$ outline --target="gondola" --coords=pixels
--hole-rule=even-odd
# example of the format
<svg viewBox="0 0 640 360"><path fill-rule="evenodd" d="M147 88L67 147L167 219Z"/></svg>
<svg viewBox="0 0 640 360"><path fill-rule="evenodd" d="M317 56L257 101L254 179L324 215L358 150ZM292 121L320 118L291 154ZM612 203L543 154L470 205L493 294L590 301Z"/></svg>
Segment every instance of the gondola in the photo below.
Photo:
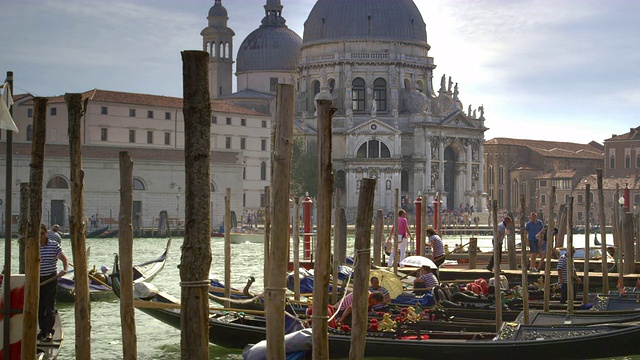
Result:
<svg viewBox="0 0 640 360"><path fill-rule="evenodd" d="M134 282L138 282L148 280L152 280L164 267L171 242L169 238L164 253L157 258L134 266ZM91 301L104 301L113 299L114 295L110 286L99 279L89 277L89 295ZM58 279L58 283L56 299L61 302L75 302L75 282L72 278L62 277ZM113 272L118 272L118 260L116 255Z"/></svg>
<svg viewBox="0 0 640 360"><path fill-rule="evenodd" d="M366 335L365 356L386 357L395 357L399 354L407 358L423 359L426 354L435 358L471 357L486 359L498 359L507 358L517 354L519 359L538 359L542 353L553 354L553 358L574 359L584 359L623 356L640 353L640 342L636 341L640 333L640 324L624 322L598 325L552 326L520 325L506 322L496 337L487 337L481 333L458 333L401 329L405 332L371 332ZM219 312L213 311L209 320L209 342L222 347L242 349L249 344L258 342L266 338L266 322L264 317L232 312ZM179 306L176 299L159 292L142 301L153 303L140 308L145 313L178 329L180 328L180 317ZM329 358L344 358L348 356L351 344L351 333L338 330L329 330ZM119 294L119 282L114 277L114 291Z"/></svg>
<svg viewBox="0 0 640 360"><path fill-rule="evenodd" d="M89 238L96 238L98 237L107 231L108 231L109 227L110 226L105 226L101 228L99 228L97 229L87 233L86 236L87 240Z"/></svg>

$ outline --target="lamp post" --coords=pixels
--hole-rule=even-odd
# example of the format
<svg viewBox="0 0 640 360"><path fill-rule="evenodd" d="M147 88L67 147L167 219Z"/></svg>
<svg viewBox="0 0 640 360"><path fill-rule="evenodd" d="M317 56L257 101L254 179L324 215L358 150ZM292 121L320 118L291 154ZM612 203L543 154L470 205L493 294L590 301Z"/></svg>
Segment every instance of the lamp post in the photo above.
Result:
<svg viewBox="0 0 640 360"><path fill-rule="evenodd" d="M177 201L176 205L176 209L178 217L179 217L179 204L181 195L179 192L176 196Z"/></svg>

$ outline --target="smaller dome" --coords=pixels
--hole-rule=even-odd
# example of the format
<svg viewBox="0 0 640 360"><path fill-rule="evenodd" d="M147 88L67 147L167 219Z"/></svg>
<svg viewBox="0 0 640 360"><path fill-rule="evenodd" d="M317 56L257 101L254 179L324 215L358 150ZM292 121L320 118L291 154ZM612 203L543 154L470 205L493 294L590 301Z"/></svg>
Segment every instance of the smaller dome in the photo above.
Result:
<svg viewBox="0 0 640 360"><path fill-rule="evenodd" d="M237 72L258 71L274 71L278 70L293 71L297 70L302 40L296 33L285 26L261 26L247 37L240 46L236 59L237 63Z"/></svg>
<svg viewBox="0 0 640 360"><path fill-rule="evenodd" d="M221 4L221 0L216 0L214 6L211 7L208 14L209 17L223 17L227 18L228 14L226 8Z"/></svg>

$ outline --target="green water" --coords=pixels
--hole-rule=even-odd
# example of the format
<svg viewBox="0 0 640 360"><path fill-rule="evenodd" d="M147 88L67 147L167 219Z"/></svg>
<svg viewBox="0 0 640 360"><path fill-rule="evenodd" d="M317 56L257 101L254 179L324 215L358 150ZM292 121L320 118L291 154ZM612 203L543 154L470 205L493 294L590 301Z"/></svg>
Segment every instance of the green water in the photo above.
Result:
<svg viewBox="0 0 640 360"><path fill-rule="evenodd" d="M115 299L111 301L91 303L92 335L92 348L93 360L122 359L122 344L118 301ZM180 359L180 331L150 317L140 311L136 311L136 322L138 353L138 359ZM263 244L246 243L232 245L231 272L232 285L241 288L250 274L257 278L252 289L257 290L262 288L263 275ZM159 289L179 297L179 271L177 267L180 261L180 249L183 238L173 239L165 269L152 281ZM118 248L118 239L88 239L87 244L90 248L89 266L95 265L99 268L103 263L112 268L113 256ZM75 359L74 342L75 335L74 326L74 304L59 303L58 307L62 318L65 338L59 360ZM166 239L134 239L134 264L155 258L161 254L166 244ZM212 259L211 276L222 279L224 272L223 240L215 237L212 241ZM225 349L211 344L210 349L210 359L242 359L241 351ZM12 267L17 271L17 240L12 243L13 253ZM63 248L72 263L69 239L64 239ZM627 359L640 360L640 355L618 359ZM4 247L4 241L0 241L1 246ZM352 248L351 240L348 247Z"/></svg>

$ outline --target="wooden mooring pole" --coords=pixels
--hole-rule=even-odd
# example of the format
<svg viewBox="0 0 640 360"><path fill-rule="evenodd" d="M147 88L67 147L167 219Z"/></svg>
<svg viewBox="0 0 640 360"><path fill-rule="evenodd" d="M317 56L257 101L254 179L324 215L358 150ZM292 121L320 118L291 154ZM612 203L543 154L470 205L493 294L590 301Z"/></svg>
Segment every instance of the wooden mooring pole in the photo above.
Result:
<svg viewBox="0 0 640 360"><path fill-rule="evenodd" d="M89 293L89 284L86 245L86 228L84 220L84 173L82 163L82 118L84 114L82 107L82 94L76 93L67 93L64 98L68 109L68 133L70 149L71 212L69 218L70 234L74 264L75 298L75 350L77 359L91 359L91 313ZM135 357L125 357L125 359L135 359Z"/></svg>
<svg viewBox="0 0 640 360"><path fill-rule="evenodd" d="M567 217L567 231L568 235L567 240L567 310L569 315L573 315L574 307L574 299L575 297L573 285L574 281L573 274L574 265L573 258L573 254L571 250L573 247L573 196L570 196L568 204Z"/></svg>
<svg viewBox="0 0 640 360"><path fill-rule="evenodd" d="M366 337L368 321L368 297L369 279L371 258L370 254L371 242L371 223L373 212L373 206L376 182L376 179L363 178L361 184L356 217L356 234L354 248L354 278L352 316L351 346L349 354L349 360L359 360L364 359Z"/></svg>
<svg viewBox="0 0 640 360"><path fill-rule="evenodd" d="M601 235L602 270L602 275L603 293L607 294L609 290L608 267L607 256L606 233L606 221L605 208L604 204L605 202L604 197L603 186L602 169L597 169L597 181L599 201L599 220Z"/></svg>
<svg viewBox="0 0 640 360"><path fill-rule="evenodd" d="M588 297L590 282L589 283L590 263L590 225L591 227L590 218L590 209L591 203L590 188L590 184L587 183L585 187L585 251L583 272L584 274L583 287L583 291L582 304L586 305L589 301Z"/></svg>
<svg viewBox="0 0 640 360"><path fill-rule="evenodd" d="M230 207L231 189L226 187L226 193L224 200L225 208L224 225L225 229L224 236L224 286L225 284L224 293L224 297L228 299L231 295L231 274L230 276L231 268L231 243L230 239L231 229L231 205ZM224 306L227 308L231 307L231 303L229 301L225 301Z"/></svg>
<svg viewBox="0 0 640 360"><path fill-rule="evenodd" d="M520 195L520 222L521 248L521 265L522 277L521 277L523 297L524 324L526 325L530 323L529 318L529 299L528 294L527 257L526 244L528 243L527 239L527 235L525 227L525 195Z"/></svg>
<svg viewBox="0 0 640 360"><path fill-rule="evenodd" d="M119 244L119 250L120 280L122 284L120 292L120 310L122 334L123 359L129 360L133 360L137 359L137 337L135 321L133 278L133 163L129 152L123 151L119 153L120 169L120 204L118 232Z"/></svg>
<svg viewBox="0 0 640 360"><path fill-rule="evenodd" d="M549 215L547 223L547 238L545 255L546 254L545 262L544 285L544 299L543 312L549 312L550 291L551 279L551 258L555 249L555 244L553 234L553 230L555 227L555 219L554 215L555 209L556 186L552 186L549 198Z"/></svg>
<svg viewBox="0 0 640 360"><path fill-rule="evenodd" d="M25 244L27 236L28 228L29 195L29 184L25 182L20 184L20 207L19 230L19 268L18 272L21 274L25 273Z"/></svg>
<svg viewBox="0 0 640 360"><path fill-rule="evenodd" d="M332 272L333 270L332 279L333 277L332 290L332 303L336 303L338 300L338 268L339 264L338 256L339 242L339 238L340 208L340 204L341 190L337 187L334 192L335 196L334 218L333 227L333 267Z"/></svg>
<svg viewBox="0 0 640 360"><path fill-rule="evenodd" d="M495 297L496 321L496 333L500 330L502 323L502 300L501 291L500 270L501 266L500 255L502 249L501 245L498 241L498 213L497 215L498 204L497 200L494 200L492 205L493 227L493 258L495 259L493 271L494 271L494 293ZM526 288L522 290L526 295Z"/></svg>
<svg viewBox="0 0 640 360"><path fill-rule="evenodd" d="M384 241L383 236L384 218L384 214L382 209L378 209L376 213L374 228L373 264L376 266L381 266L381 257L382 245Z"/></svg>
<svg viewBox="0 0 640 360"><path fill-rule="evenodd" d="M38 311L40 291L40 276L39 271L41 258L39 250L42 208L43 167L44 165L45 147L47 98L35 97L34 101L33 134L31 149L31 156L29 186L29 209L28 232L25 253L25 289L23 315L21 360L36 360L36 340L38 325Z"/></svg>
<svg viewBox="0 0 640 360"><path fill-rule="evenodd" d="M288 221L276 221L271 227L269 263L268 274L269 278L268 285L265 289L265 308L267 316L267 359L285 359L284 335L285 287L289 237L289 226ZM289 214L290 181L293 133L294 99L294 87L290 85L278 84L277 88L276 101L275 133L273 147L273 176L271 180L272 198L271 210L273 214Z"/></svg>
<svg viewBox="0 0 640 360"><path fill-rule="evenodd" d="M271 238L271 193L270 186L265 186L264 189L265 202L264 213L264 222L265 220L264 229L264 286L265 290L268 287L269 273L270 240ZM271 173L273 175L273 169Z"/></svg>
<svg viewBox="0 0 640 360"><path fill-rule="evenodd" d="M394 211L393 218L394 220L392 230L393 234L392 238L393 248L393 257L392 261L393 267L393 271L396 276L398 275L399 246L398 239L398 227L399 197L399 189L397 188L395 189L394 206Z"/></svg>
<svg viewBox="0 0 640 360"><path fill-rule="evenodd" d="M13 155L13 131L8 129L5 132L6 136L5 143L5 176L4 231L5 235L4 254L4 264L3 268L4 274L10 275L12 267L12 243L11 239L12 233L12 217ZM13 306L11 300L11 276L7 276L4 281L4 290L3 294L5 303L2 312L5 319L10 319ZM3 321L3 347L5 359L10 359L11 355L10 345L11 343L11 321ZM7 71L5 80L8 85L8 90L12 95L14 88L14 76L12 71ZM23 245L26 240L27 231L21 233L23 239L20 248L20 255L24 254ZM9 109L9 114L13 115L13 104L6 104ZM24 263L22 263L22 269L24 269Z"/></svg>
<svg viewBox="0 0 640 360"><path fill-rule="evenodd" d="M208 324L209 312L209 304L208 289L210 284L209 275L212 255L210 242L211 228L210 186L211 182L211 129L211 108L208 81L209 53L201 51L182 51L183 67L183 105L185 136L185 175L185 232L180 266L181 292L181 360L209 359L209 328Z"/></svg>
<svg viewBox="0 0 640 360"><path fill-rule="evenodd" d="M332 150L332 116L333 112L331 100L317 100L318 124L317 141L318 147L318 180L317 213L317 233L313 297L312 329L313 333L313 359L329 359L327 308L328 304L328 293L330 266L331 240L331 220L333 179Z"/></svg>
<svg viewBox="0 0 640 360"><path fill-rule="evenodd" d="M622 224L623 232L623 238L621 243L624 243L624 255L624 265L623 267L624 273L631 274L635 274L635 265L634 242L634 217L633 213L629 212L625 212L623 215L623 220Z"/></svg>
<svg viewBox="0 0 640 360"><path fill-rule="evenodd" d="M299 216L300 210L300 204L303 198L299 198L294 200L294 208L293 231L293 256L294 254L293 262L294 284L294 299L298 302L300 299L300 279L299 277L300 273L299 269L300 263L300 220ZM334 277L334 295L336 292L335 288L337 285L337 281Z"/></svg>

